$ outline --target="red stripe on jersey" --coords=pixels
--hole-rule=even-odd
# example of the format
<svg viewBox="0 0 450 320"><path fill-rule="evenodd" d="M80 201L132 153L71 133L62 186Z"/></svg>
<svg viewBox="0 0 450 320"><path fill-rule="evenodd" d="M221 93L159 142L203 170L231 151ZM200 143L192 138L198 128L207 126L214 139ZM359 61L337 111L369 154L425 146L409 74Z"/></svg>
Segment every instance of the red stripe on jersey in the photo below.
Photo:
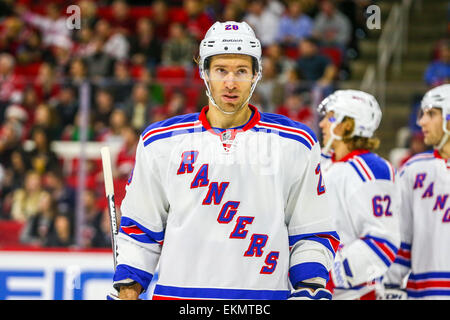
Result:
<svg viewBox="0 0 450 320"><path fill-rule="evenodd" d="M398 253L397 251L397 255L405 259L406 259L410 260L411 258L411 252L407 250L402 249L399 249Z"/></svg>
<svg viewBox="0 0 450 320"><path fill-rule="evenodd" d="M450 288L450 280L429 280L419 281L409 280L407 284L408 289L418 289L437 288Z"/></svg>
<svg viewBox="0 0 450 320"><path fill-rule="evenodd" d="M364 171L366 174L369 180L373 180L372 179L368 172L364 166L360 161L359 159L355 157L354 159L355 159Z"/></svg>
<svg viewBox="0 0 450 320"><path fill-rule="evenodd" d="M146 234L140 228L135 225L131 225L133 226L123 226L121 227L124 232L129 235L135 234L137 235L141 235Z"/></svg>

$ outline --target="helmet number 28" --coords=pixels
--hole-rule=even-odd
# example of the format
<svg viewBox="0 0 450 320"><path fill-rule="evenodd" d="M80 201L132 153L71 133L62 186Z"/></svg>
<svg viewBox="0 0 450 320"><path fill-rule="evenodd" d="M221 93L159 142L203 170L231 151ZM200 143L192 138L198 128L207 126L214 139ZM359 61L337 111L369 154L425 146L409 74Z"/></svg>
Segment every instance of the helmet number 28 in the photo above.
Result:
<svg viewBox="0 0 450 320"><path fill-rule="evenodd" d="M225 30L237 30L239 29L238 25L233 25L229 24L225 26Z"/></svg>

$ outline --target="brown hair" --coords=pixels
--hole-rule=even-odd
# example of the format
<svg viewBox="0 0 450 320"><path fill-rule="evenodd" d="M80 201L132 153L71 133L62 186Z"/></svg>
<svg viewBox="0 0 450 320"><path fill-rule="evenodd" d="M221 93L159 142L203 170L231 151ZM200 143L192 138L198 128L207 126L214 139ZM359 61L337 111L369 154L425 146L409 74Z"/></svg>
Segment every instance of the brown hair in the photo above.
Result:
<svg viewBox="0 0 450 320"><path fill-rule="evenodd" d="M379 138L375 137L370 138L357 136L351 136L352 131L353 132L355 124L354 119L345 116L343 122L349 122L350 126L348 130L346 130L343 136L343 142L346 143L351 151L359 149L366 149L370 151L376 150L380 146L380 142Z"/></svg>

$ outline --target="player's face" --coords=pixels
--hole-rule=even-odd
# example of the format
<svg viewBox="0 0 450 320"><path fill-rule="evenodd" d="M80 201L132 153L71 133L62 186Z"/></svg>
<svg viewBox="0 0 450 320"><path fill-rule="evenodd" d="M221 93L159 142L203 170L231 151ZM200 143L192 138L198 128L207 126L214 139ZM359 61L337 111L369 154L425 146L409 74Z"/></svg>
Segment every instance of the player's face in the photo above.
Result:
<svg viewBox="0 0 450 320"><path fill-rule="evenodd" d="M440 141L444 133L442 126L443 117L442 114L442 110L438 108L430 108L422 111L419 115L418 123L421 127L424 135L424 141L426 145L437 145Z"/></svg>
<svg viewBox="0 0 450 320"><path fill-rule="evenodd" d="M252 61L251 56L234 54L228 54L226 55L218 55L212 57L208 75L211 93L214 100L224 111L232 112L240 108L247 99L250 93L252 84L254 77L252 70Z"/></svg>
<svg viewBox="0 0 450 320"><path fill-rule="evenodd" d="M331 111L326 113L325 117L319 122L319 128L320 126L322 132L323 146L325 146L332 137L331 132L331 126L336 120L334 116L334 113L335 112ZM342 123L339 123L334 129L334 134L340 136L344 133L344 127Z"/></svg>

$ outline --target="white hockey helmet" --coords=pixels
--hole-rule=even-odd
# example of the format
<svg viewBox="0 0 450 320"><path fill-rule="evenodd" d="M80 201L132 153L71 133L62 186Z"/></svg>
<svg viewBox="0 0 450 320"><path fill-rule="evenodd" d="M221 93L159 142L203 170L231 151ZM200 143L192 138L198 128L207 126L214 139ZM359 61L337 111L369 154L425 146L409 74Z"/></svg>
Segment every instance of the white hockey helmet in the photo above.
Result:
<svg viewBox="0 0 450 320"><path fill-rule="evenodd" d="M333 123L331 126L331 135L332 137L325 148L326 153L330 147L333 140L340 140L343 138L334 134L334 128L347 117L354 119L354 129L351 135L351 137L355 136L368 138L372 137L374 133L377 129L381 121L382 113L379 105L374 96L365 92L358 90L338 90L327 97L319 104L318 111L322 114L332 111L334 112Z"/></svg>
<svg viewBox="0 0 450 320"><path fill-rule="evenodd" d="M215 55L226 54L237 54L248 55L254 58L254 68L256 71L256 78L253 82L249 96L245 103L241 107L249 101L252 95L257 83L262 78L262 62L261 58L262 52L260 41L257 39L253 30L246 22L240 22L228 21L223 23L219 22L214 23L209 29L200 44L199 53L200 57L199 66L200 77L204 80L207 90L207 95L214 105L224 112L215 102L211 95L210 88L205 76L208 68L207 59Z"/></svg>
<svg viewBox="0 0 450 320"><path fill-rule="evenodd" d="M422 99L421 104L421 111L425 111L431 108L438 108L442 110L443 121L442 125L443 127L444 135L439 143L436 147L436 149L441 149L448 139L450 134L450 130L447 129L447 122L450 121L450 84L444 84L428 90Z"/></svg>

